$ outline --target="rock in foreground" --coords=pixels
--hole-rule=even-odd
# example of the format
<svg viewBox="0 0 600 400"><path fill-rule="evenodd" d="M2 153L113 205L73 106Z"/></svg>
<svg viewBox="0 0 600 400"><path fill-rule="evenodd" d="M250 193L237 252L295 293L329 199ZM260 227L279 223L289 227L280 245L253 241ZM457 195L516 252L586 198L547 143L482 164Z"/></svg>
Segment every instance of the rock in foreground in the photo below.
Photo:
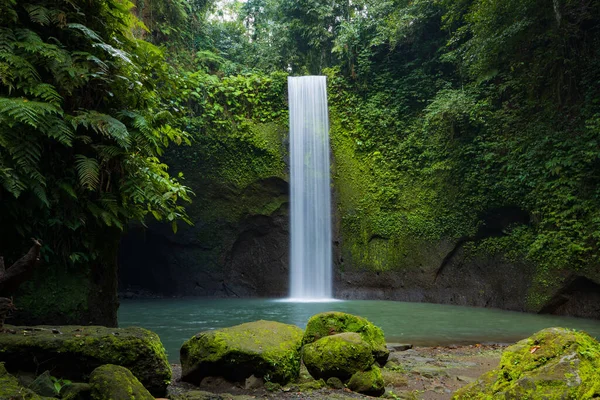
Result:
<svg viewBox="0 0 600 400"><path fill-rule="evenodd" d="M38 400L47 399L38 395L32 391L21 386L18 380L7 372L4 363L0 363L0 399L11 399Z"/></svg>
<svg viewBox="0 0 600 400"><path fill-rule="evenodd" d="M243 381L251 375L263 378L267 381L286 383L298 376L300 367L300 350L303 332L299 327L282 323L262 320L243 324L237 326L211 331L201 332L184 343L180 351L182 368L182 380L198 385L205 376L221 376L234 381Z"/></svg>
<svg viewBox="0 0 600 400"><path fill-rule="evenodd" d="M384 335L382 330L364 318L341 312L326 312L312 316L309 320L303 338L302 344L310 344L324 337L340 333L349 332L354 332L359 334L363 340L370 345L376 361L382 365L386 362L390 352L387 348Z"/></svg>
<svg viewBox="0 0 600 400"><path fill-rule="evenodd" d="M381 396L385 391L385 383L380 368L374 365L369 370L356 372L351 378L348 383L348 388L355 392L373 396Z"/></svg>
<svg viewBox="0 0 600 400"><path fill-rule="evenodd" d="M92 400L154 400L154 398L128 369L117 365L104 365L95 369L90 376L91 396Z"/></svg>
<svg viewBox="0 0 600 400"><path fill-rule="evenodd" d="M355 372L368 370L374 362L371 346L363 340L358 333L350 332L347 332L322 338L313 343L305 345L303 349L303 360L306 367L312 376L316 379L328 379L334 377L344 380L349 379Z"/></svg>
<svg viewBox="0 0 600 400"><path fill-rule="evenodd" d="M498 368L483 375L479 379L456 392L452 399L490 399L494 398L527 399L587 399L600 397L600 344L586 333L560 328L547 328L509 347L504 351Z"/></svg>
<svg viewBox="0 0 600 400"><path fill-rule="evenodd" d="M85 380L94 369L104 364L114 364L128 368L139 381L155 396L165 395L167 385L171 379L171 370L167 360L165 351L159 338L155 333L141 328L126 328L122 329L91 326L59 326L53 327L42 326L38 327L7 327L17 334L0 333L1 357L9 371L25 371L36 372L41 364L54 375L73 380Z"/></svg>

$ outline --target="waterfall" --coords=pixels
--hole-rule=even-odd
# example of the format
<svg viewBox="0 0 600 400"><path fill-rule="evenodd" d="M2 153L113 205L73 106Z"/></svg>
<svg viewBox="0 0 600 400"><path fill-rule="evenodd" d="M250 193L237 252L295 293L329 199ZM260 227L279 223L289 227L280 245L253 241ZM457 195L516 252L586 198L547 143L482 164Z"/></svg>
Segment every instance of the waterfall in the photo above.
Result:
<svg viewBox="0 0 600 400"><path fill-rule="evenodd" d="M322 76L288 77L290 128L291 217L291 239L290 294L291 298L301 300L325 300L332 298L332 261L330 171L329 146L329 128L326 85L326 77Z"/></svg>

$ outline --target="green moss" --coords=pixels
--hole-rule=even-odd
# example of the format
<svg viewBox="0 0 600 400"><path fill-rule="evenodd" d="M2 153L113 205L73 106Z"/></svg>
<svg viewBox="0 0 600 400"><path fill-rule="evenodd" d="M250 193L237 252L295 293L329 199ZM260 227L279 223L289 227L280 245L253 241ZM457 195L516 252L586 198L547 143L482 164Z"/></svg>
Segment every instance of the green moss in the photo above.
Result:
<svg viewBox="0 0 600 400"><path fill-rule="evenodd" d="M338 334L324 337L303 347L302 354L303 361L311 375L318 380L320 378L327 379L331 377L335 377L345 380L351 377L355 372L366 370L375 362L372 353L372 348L368 343L364 341L358 333L350 332L346 332Z"/></svg>
<svg viewBox="0 0 600 400"><path fill-rule="evenodd" d="M9 374L6 369L4 363L0 363L0 399L8 399L31 400L41 400L46 398L38 395L32 391L21 386L16 378Z"/></svg>
<svg viewBox="0 0 600 400"><path fill-rule="evenodd" d="M322 379L316 379L318 380L313 380L309 382L305 382L298 385L297 388L299 392L310 392L316 390L322 389L322 388L326 387L326 382Z"/></svg>
<svg viewBox="0 0 600 400"><path fill-rule="evenodd" d="M65 267L54 265L49 265L44 268L36 270L32 278L21 285L15 300L17 308L23 310L28 314L28 318L32 318L37 320L54 318L56 320L60 320L64 323L81 323L81 318L88 314L88 299L90 287L90 278L85 270L70 271Z"/></svg>
<svg viewBox="0 0 600 400"><path fill-rule="evenodd" d="M153 394L163 395L171 378L171 369L166 357L166 354L158 335L145 329L133 327L120 329L91 326L56 326L54 333L50 327L35 327L29 328L13 327L19 334L0 334L0 357L5 360L9 369L21 369L25 371L36 371L40 363L57 375L70 379L82 379L96 367L106 364L115 364L129 368L133 373Z"/></svg>
<svg viewBox="0 0 600 400"><path fill-rule="evenodd" d="M110 364L101 366L95 369L90 376L91 396L92 400L154 400L154 398L128 369L120 366Z"/></svg>
<svg viewBox="0 0 600 400"><path fill-rule="evenodd" d="M303 344L308 344L327 336L345 332L355 332L359 334L362 339L371 346L375 359L384 365L389 355L383 331L379 328L364 318L341 312L326 312L312 316L308 321L302 341Z"/></svg>
<svg viewBox="0 0 600 400"><path fill-rule="evenodd" d="M379 367L373 365L370 370L356 372L350 379L347 385L349 389L356 392L374 396L381 396L385 391L385 385L381 371Z"/></svg>
<svg viewBox="0 0 600 400"><path fill-rule="evenodd" d="M277 383L286 383L297 377L300 369L300 350L303 330L295 326L271 321L258 321L227 328L200 333L184 343L181 349L181 360L184 380L197 384L205 376L217 374L236 380L244 379L252 374Z"/></svg>
<svg viewBox="0 0 600 400"><path fill-rule="evenodd" d="M331 142L334 161L332 170L337 196L337 207L341 216L342 244L342 252L354 267L378 271L415 267L421 265L429 265L430 250L432 243L447 237L459 237L475 229L473 216L460 211L455 200L456 189L446 185L440 175L430 174L416 174L401 170L386 158L384 147L367 146L361 138L362 125L359 116L348 117L352 120L346 121L347 98L342 98L344 105L340 106L333 102L331 116Z"/></svg>
<svg viewBox="0 0 600 400"><path fill-rule="evenodd" d="M504 351L498 368L486 374L473 383L461 389L454 395L455 399L519 398L528 399L562 399L566 398L587 399L600 396L600 344L586 333L560 328L548 328L508 348Z"/></svg>

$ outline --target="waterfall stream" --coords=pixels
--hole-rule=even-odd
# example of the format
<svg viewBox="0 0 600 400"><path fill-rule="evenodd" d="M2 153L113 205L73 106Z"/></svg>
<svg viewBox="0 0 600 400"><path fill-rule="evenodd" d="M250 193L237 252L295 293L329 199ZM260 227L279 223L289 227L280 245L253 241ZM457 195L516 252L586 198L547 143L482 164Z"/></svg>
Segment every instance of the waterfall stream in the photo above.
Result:
<svg viewBox="0 0 600 400"><path fill-rule="evenodd" d="M332 298L331 198L330 187L329 129L326 84L326 77L322 76L288 77L290 128L291 219L290 295L293 300L326 300Z"/></svg>

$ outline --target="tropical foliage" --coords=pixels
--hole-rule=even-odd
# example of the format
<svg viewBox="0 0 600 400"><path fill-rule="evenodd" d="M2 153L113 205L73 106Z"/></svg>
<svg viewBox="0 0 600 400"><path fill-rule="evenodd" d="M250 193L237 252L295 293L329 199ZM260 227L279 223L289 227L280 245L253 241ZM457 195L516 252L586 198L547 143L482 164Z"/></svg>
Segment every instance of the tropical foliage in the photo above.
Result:
<svg viewBox="0 0 600 400"><path fill-rule="evenodd" d="M130 219L144 220L147 215L172 222L186 218L180 200L189 200L189 190L170 175L159 157L170 142L189 142L187 135L171 124L178 111L169 104L169 70L159 49L132 36L132 27L144 27L130 12L132 4L126 1L114 0L96 2L78 1L46 1L18 2L3 1L0 16L0 160L0 197L3 206L0 212L0 228L3 238L38 236L46 242L44 256L73 263L97 257L95 240L100 240L99 232L114 228L122 230Z"/></svg>

